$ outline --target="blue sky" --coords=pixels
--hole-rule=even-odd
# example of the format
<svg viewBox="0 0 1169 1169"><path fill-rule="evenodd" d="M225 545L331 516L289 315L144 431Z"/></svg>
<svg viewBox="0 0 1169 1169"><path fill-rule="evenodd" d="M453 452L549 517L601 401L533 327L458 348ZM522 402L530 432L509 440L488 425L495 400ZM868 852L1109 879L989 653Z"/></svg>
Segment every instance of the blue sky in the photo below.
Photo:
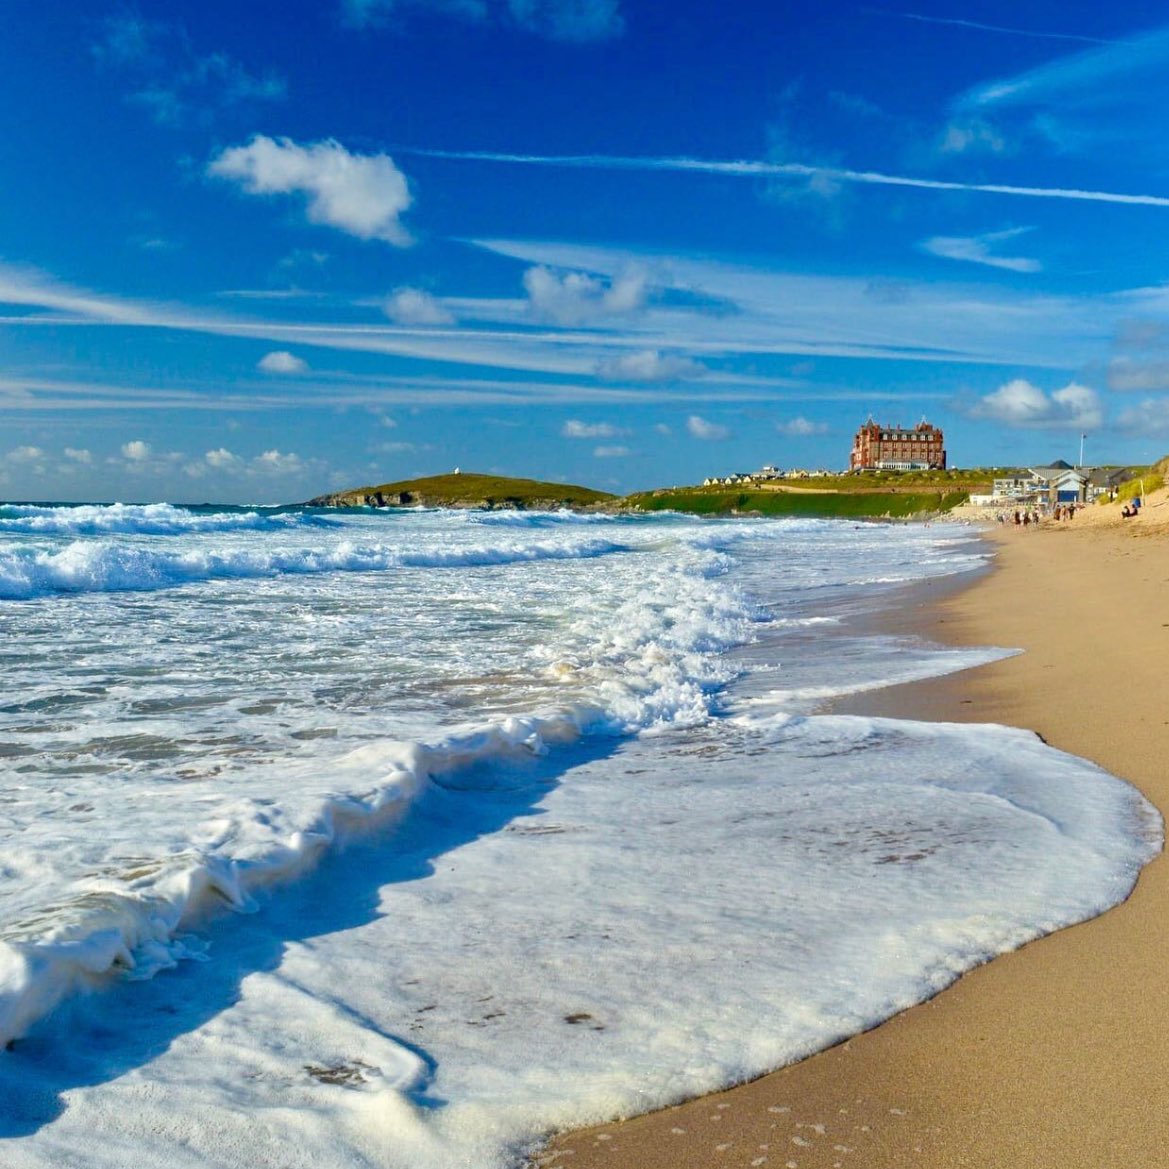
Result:
<svg viewBox="0 0 1169 1169"><path fill-rule="evenodd" d="M764 465L844 467L859 422L941 424L955 466L1075 459L1083 433L1087 461L1147 461L1169 452L1169 224L1169 13L1141 3L1031 2L645 4L639 0L153 0L138 3L8 0L0 61L0 497L264 502L463 467L631 490Z"/></svg>

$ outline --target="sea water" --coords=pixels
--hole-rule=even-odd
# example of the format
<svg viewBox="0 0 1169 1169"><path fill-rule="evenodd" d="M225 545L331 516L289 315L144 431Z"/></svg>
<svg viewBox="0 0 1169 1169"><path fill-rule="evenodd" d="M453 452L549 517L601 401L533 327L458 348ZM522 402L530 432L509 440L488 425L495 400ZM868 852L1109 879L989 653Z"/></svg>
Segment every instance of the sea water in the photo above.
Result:
<svg viewBox="0 0 1169 1169"><path fill-rule="evenodd" d="M193 508L159 505L0 506L0 1049L0 1162L15 1169L242 1166L501 1169L518 1165L548 1131L662 1105L782 1066L933 994L975 963L1120 902L1162 841L1159 817L1130 786L1020 730L824 715L825 698L988 662L1010 648L957 650L872 632L863 615L897 603L908 583L979 569L987 549L958 526L478 512Z"/></svg>

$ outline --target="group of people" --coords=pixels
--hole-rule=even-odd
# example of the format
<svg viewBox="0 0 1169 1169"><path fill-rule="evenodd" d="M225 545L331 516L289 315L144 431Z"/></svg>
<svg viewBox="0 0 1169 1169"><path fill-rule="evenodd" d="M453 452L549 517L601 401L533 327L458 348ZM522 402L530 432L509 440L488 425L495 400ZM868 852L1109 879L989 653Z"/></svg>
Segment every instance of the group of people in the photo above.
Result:
<svg viewBox="0 0 1169 1169"><path fill-rule="evenodd" d="M1013 511L1013 524L1017 527L1028 527L1033 524L1038 525L1043 517L1037 509L1025 509ZM1076 503L1056 504L1051 513L1051 518L1057 521L1070 520L1074 518L1077 508ZM1000 512L997 517L1000 524L1008 523L1006 513Z"/></svg>
<svg viewBox="0 0 1169 1169"><path fill-rule="evenodd" d="M1140 497L1136 496L1128 503L1126 503L1121 512L1122 517L1126 519L1131 518L1139 514L1141 503Z"/></svg>

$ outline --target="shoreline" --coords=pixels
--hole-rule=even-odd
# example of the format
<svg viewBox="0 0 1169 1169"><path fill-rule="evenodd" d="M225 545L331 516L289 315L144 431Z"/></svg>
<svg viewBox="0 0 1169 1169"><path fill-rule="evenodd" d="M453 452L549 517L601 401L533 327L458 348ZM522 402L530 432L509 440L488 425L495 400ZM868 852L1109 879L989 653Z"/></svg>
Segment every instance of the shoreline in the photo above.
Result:
<svg viewBox="0 0 1169 1169"><path fill-rule="evenodd" d="M1161 855L1145 867L1129 900L1086 922L1057 931L969 972L941 993L859 1036L749 1083L632 1120L559 1135L537 1155L533 1164L683 1169L729 1164L809 1169L884 1169L899 1165L1125 1167L1160 1164L1169 1138L1169 1037L1163 1036L1165 985L1169 980L1169 872ZM873 619L883 630L915 633L944 644L1018 646L1025 653L953 675L853 695L832 704L832 712L950 722L995 722L1033 730L1052 746L1090 760L1136 786L1162 813L1169 807L1169 781L1159 748L1169 740L1169 681L1160 658L1169 645L1169 543L1139 537L1143 527L1076 522L1031 533L986 532L997 551L994 568L950 589L907 595L904 609Z"/></svg>

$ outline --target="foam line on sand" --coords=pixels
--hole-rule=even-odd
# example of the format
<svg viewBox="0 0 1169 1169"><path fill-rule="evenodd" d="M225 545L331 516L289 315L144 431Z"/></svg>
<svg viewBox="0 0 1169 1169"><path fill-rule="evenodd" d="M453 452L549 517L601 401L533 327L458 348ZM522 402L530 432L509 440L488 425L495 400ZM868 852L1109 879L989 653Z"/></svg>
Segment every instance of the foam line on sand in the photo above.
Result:
<svg viewBox="0 0 1169 1169"><path fill-rule="evenodd" d="M972 972L938 996L847 1042L744 1086L624 1123L564 1134L544 1150L535 1164L680 1169L729 1164L795 1169L1058 1165L1067 1169L1163 1165L1169 1138L1169 870L1161 856L1148 865L1129 900L1096 919L1041 939ZM955 597L921 603L913 622L924 635L953 644L1019 646L1025 653L957 675L859 696L835 709L900 717L1000 723L1033 729L1054 746L1089 759L1135 784L1163 814L1169 804L1169 539L1147 516L1130 525L1075 521L1026 533L996 532L998 568Z"/></svg>

